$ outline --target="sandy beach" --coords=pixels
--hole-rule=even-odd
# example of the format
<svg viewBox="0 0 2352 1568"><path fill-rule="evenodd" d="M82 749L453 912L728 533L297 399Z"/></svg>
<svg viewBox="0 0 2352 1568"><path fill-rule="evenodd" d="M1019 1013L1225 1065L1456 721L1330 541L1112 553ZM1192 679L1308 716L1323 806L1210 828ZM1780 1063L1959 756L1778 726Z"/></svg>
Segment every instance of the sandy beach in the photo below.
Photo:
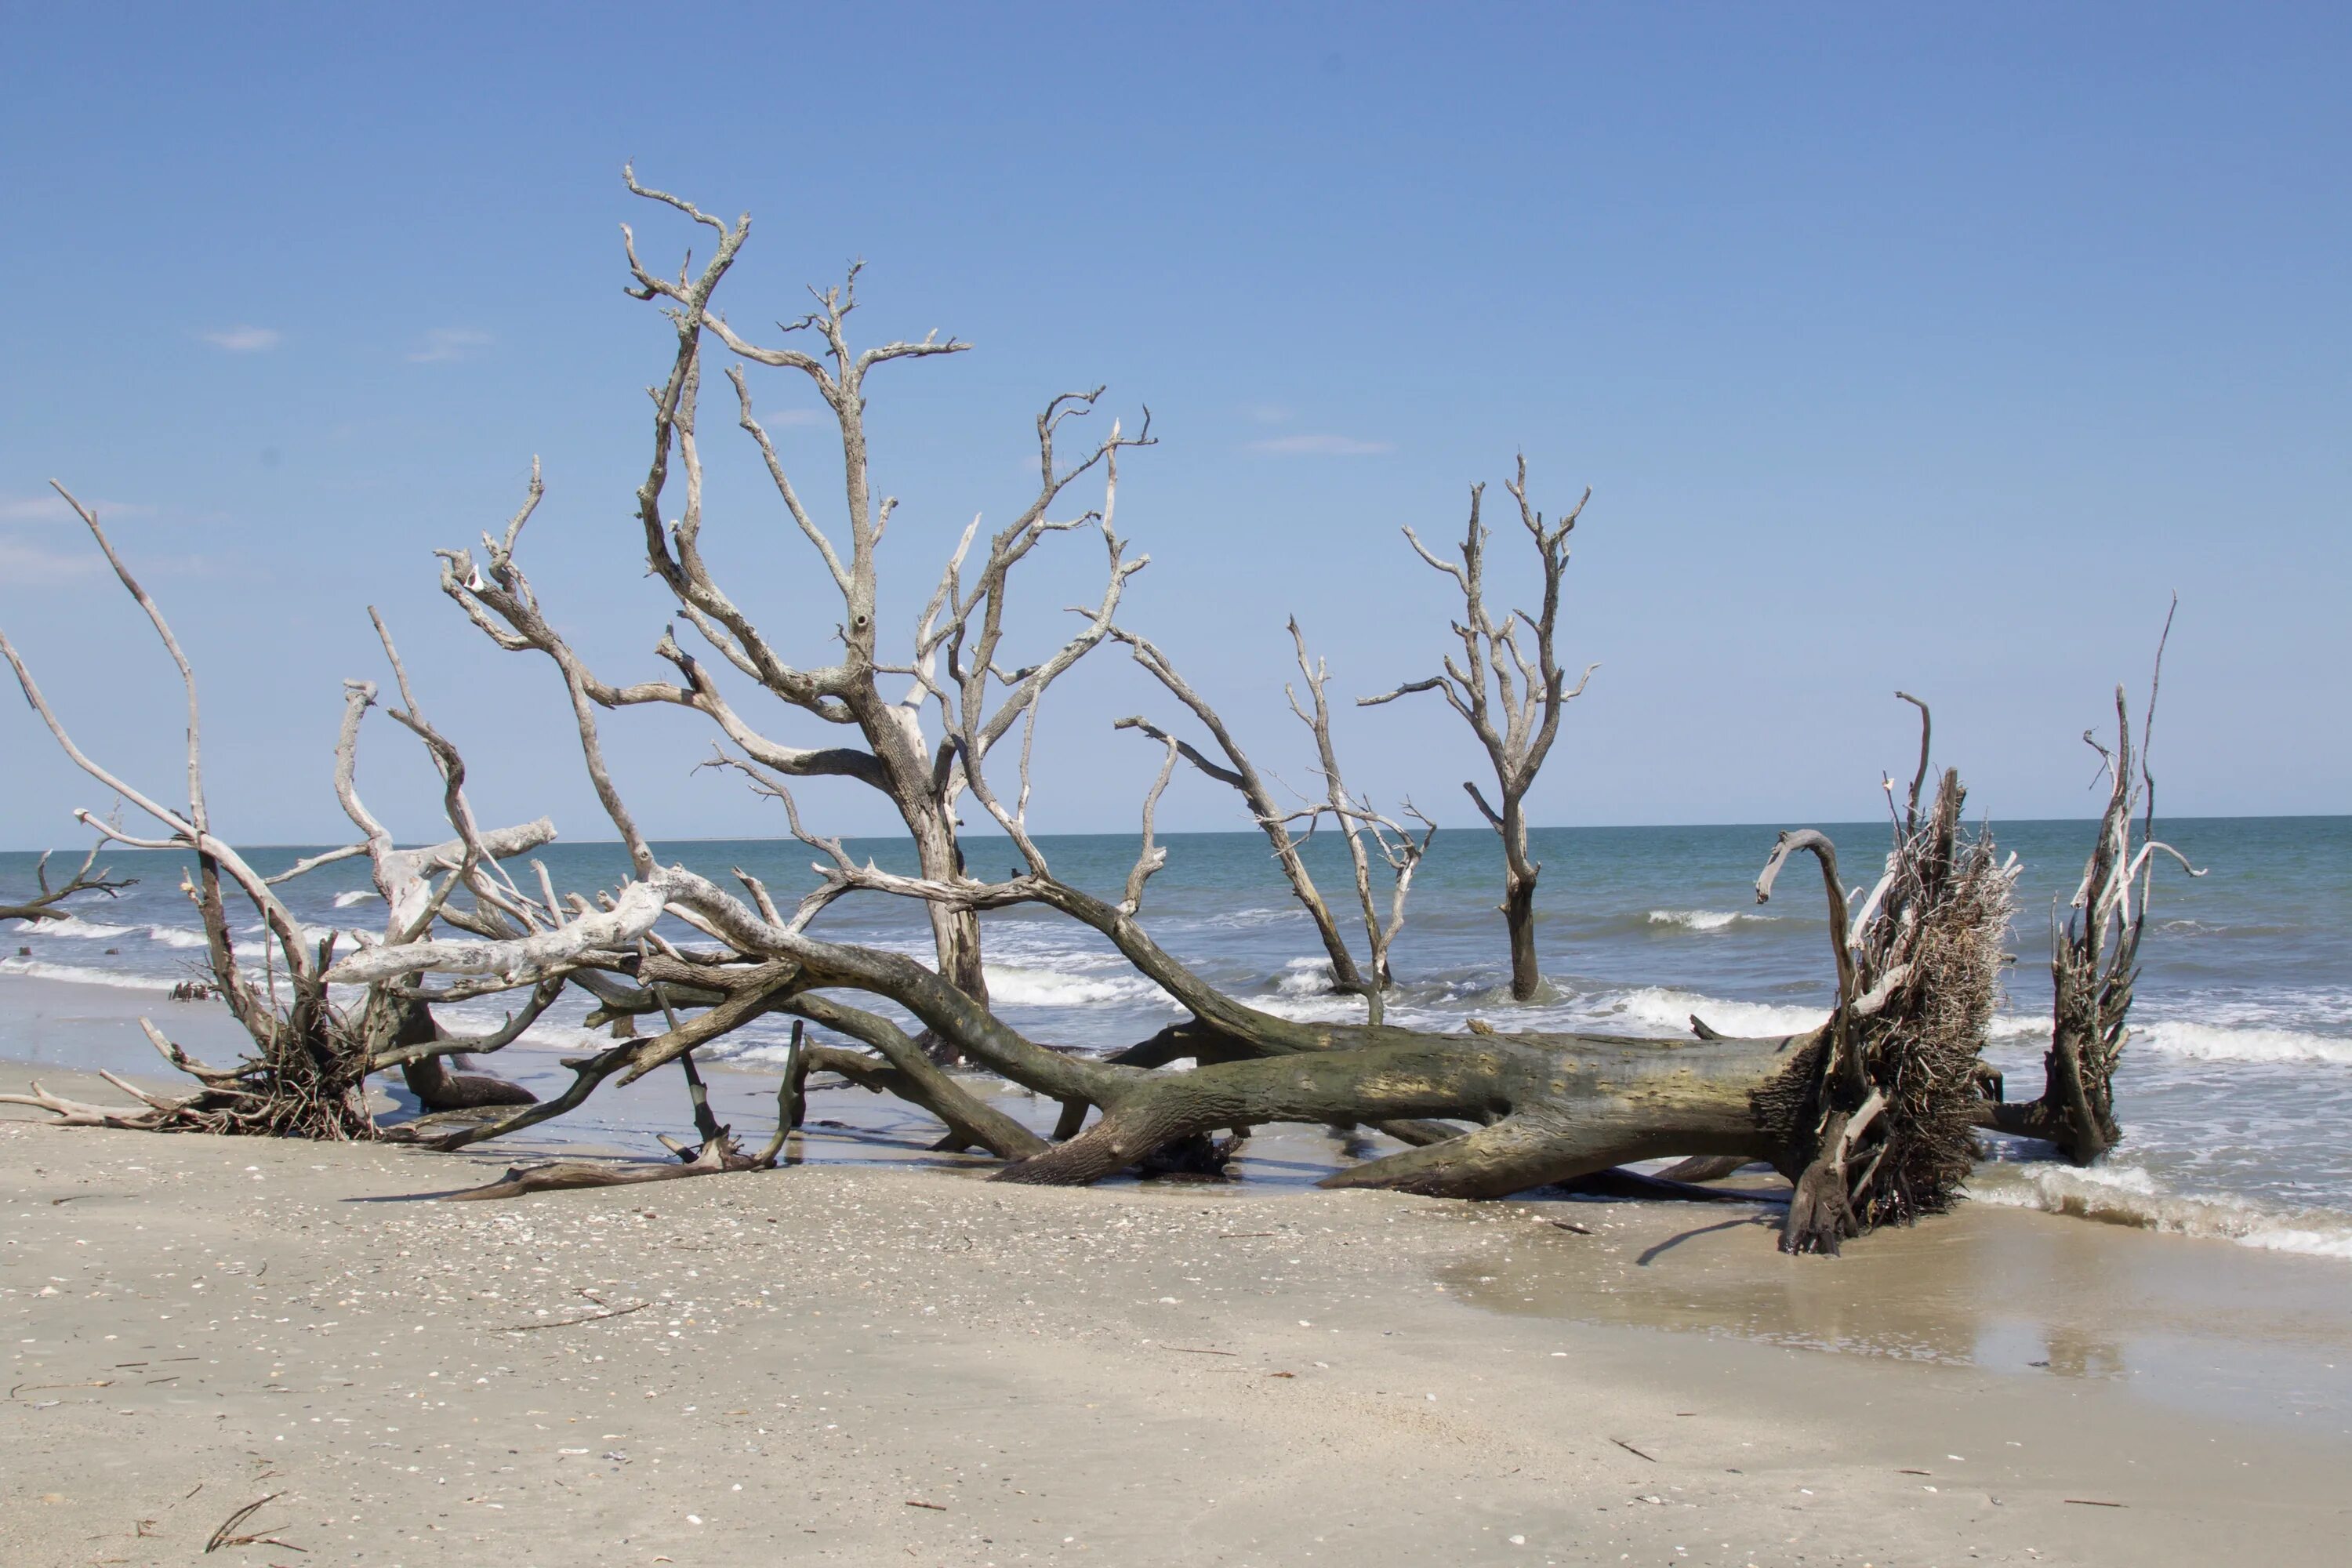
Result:
<svg viewBox="0 0 2352 1568"><path fill-rule="evenodd" d="M504 1156L47 1129L16 1112L0 1124L0 1307L10 1345L0 1449L0 1558L13 1564L185 1563L247 1503L220 1563L663 1563L764 1557L847 1563L2338 1563L2352 1519L2352 1316L2341 1265L1984 1207L1861 1243L1840 1261L1782 1259L1752 1210L1638 1204L1452 1204L1385 1194L1156 1184L1069 1191L1002 1187L950 1170L813 1163L746 1176L461 1205L419 1200L495 1175Z"/></svg>

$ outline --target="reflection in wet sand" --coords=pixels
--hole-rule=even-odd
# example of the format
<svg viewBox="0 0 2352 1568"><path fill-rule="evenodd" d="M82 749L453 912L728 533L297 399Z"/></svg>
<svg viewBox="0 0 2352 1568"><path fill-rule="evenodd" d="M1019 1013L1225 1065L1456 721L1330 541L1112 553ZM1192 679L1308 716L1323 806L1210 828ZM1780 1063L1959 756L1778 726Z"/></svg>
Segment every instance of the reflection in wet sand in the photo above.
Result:
<svg viewBox="0 0 2352 1568"><path fill-rule="evenodd" d="M1727 1221L1665 1204L1573 1205L1591 1238L1550 1227L1441 1276L1456 1298L1489 1310L1752 1339L1795 1347L1967 1365L2011 1374L2115 1380L2151 1397L2207 1411L2343 1430L2352 1420L2352 1278L2335 1261L2251 1253L2225 1243L2133 1233L2039 1214L1970 1206L1909 1229L1874 1234L1836 1259L1789 1258L1774 1250L1775 1208ZM1523 1213L1559 1214L1565 1205L1520 1205Z"/></svg>

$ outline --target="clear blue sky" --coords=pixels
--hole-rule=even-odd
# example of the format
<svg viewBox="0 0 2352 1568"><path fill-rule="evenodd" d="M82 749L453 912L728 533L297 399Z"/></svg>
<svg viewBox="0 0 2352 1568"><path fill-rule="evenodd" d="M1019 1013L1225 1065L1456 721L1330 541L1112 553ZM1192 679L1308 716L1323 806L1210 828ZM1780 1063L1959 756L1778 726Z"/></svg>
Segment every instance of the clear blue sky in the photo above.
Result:
<svg viewBox="0 0 2352 1568"><path fill-rule="evenodd" d="M666 609L637 561L629 507L667 329L621 290L620 221L669 264L696 234L625 196L619 165L757 226L724 299L741 327L799 313L803 287L864 256L867 332L954 331L976 353L886 371L874 384L877 481L904 499L885 559L902 624L973 510L1001 521L1021 500L1030 421L1045 395L1101 381L1128 416L1148 401L1164 444L1128 463L1121 521L1152 558L1125 617L1160 638L1286 778L1310 782L1278 688L1294 610L1352 695L1433 668L1448 604L1396 532L1458 539L1465 487L1526 450L1550 506L1591 484L1561 653L1602 664L1534 799L1538 822L1796 821L1864 816L1912 742L1897 685L1936 701L1942 748L1997 819L2088 812L2083 727L2103 721L2116 679L2139 689L2168 593L2181 591L2158 752L2168 809L2213 814L2352 810L2347 498L2352 488L2351 15L2336 6L1038 7L455 8L16 6L0 70L1 194L15 295L0 330L0 616L91 747L169 794L177 713L167 665L42 489L52 474L103 502L201 665L223 822L257 841L342 838L328 778L341 677L378 673L362 606L390 615L436 718L469 752L486 816L554 814L572 837L603 837L547 668L493 649L436 592L430 546L466 542L512 509L536 452L550 487L526 552L548 604L611 678L647 676ZM1170 706L1108 653L1049 703L1040 821L1072 831L1127 828L1151 759L1109 719ZM818 662L834 611L718 417L711 547L782 642ZM679 717L636 713L609 723L643 820L677 837L763 831L770 816L725 780L685 772L704 737ZM1435 704L1348 718L1357 782L1465 826L1470 741ZM0 846L73 842L69 806L102 805L11 697L0 708ZM436 828L422 771L387 726L371 734L369 788L404 834ZM1066 541L1025 602L1043 616L1090 591L1097 550ZM812 798L830 827L883 828L880 803L839 785ZM1175 826L1234 826L1234 802L1203 786L1171 802ZM809 491L830 490L816 429L781 430Z"/></svg>

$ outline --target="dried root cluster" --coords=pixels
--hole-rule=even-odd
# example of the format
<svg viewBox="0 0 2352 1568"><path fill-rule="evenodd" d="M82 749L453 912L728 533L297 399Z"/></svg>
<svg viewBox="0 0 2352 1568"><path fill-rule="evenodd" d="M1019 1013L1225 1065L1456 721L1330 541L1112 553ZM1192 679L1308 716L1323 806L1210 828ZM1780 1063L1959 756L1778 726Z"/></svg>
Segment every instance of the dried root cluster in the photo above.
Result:
<svg viewBox="0 0 2352 1568"><path fill-rule="evenodd" d="M1969 833L1960 820L1966 794L1957 772L1946 772L1926 815L1918 807L1927 761L1924 731L1921 767L1881 876L1849 928L1833 846L1817 832L1784 835L1758 885L1760 902L1790 854L1810 849L1820 860L1828 898L1840 997L1801 1079L1776 1087L1782 1095L1802 1094L1796 1115L1813 1131L1781 1243L1787 1250L1836 1252L1843 1240L1871 1226L1940 1212L1948 1206L1978 1155L1974 1129L1983 1072L1980 1055L1999 992L2018 867L2000 860L1989 828Z"/></svg>

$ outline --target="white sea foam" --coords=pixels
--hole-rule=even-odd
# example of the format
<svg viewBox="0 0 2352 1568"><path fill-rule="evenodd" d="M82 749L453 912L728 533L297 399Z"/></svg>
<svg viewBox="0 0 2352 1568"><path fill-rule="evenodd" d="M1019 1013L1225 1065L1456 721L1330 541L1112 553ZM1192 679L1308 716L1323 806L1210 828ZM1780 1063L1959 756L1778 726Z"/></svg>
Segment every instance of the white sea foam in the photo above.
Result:
<svg viewBox="0 0 2352 1568"><path fill-rule="evenodd" d="M2253 1063L2319 1063L2352 1067L2352 1038L2330 1037L2293 1029L2221 1026L2179 1019L2154 1019L2133 1026L2130 1045L2168 1056L2210 1061Z"/></svg>
<svg viewBox="0 0 2352 1568"><path fill-rule="evenodd" d="M541 1017L518 1036L515 1045L569 1050L596 1048L611 1042L597 1031ZM436 1007L436 1017L450 1033L482 1035L494 1032L506 1023L509 1015L506 1011L477 1005Z"/></svg>
<svg viewBox="0 0 2352 1568"><path fill-rule="evenodd" d="M1726 930L1739 922L1766 917L1756 917L1738 912L1702 910L1654 909L1646 912L1646 920L1653 924L1676 927L1696 932L1713 932Z"/></svg>
<svg viewBox="0 0 2352 1568"><path fill-rule="evenodd" d="M337 893L332 900L335 908L347 908L372 900L379 899L381 895L373 889L354 889Z"/></svg>
<svg viewBox="0 0 2352 1568"><path fill-rule="evenodd" d="M2327 1210L2287 1210L2218 1196L2189 1196L2169 1192L2145 1170L2125 1165L2105 1165L2087 1169L1998 1163L1980 1167L1969 1184L1969 1196L1990 1205L2038 1210L2129 1227L2221 1239L2251 1247L2352 1260L2352 1215Z"/></svg>
<svg viewBox="0 0 2352 1568"><path fill-rule="evenodd" d="M1742 1002L1715 998L1675 989L1652 986L1599 997L1602 1013L1675 1034L1687 1033L1692 1014L1722 1033L1734 1036L1766 1037L1795 1034L1813 1029L1825 1021L1828 1011L1825 1007Z"/></svg>
<svg viewBox="0 0 2352 1568"><path fill-rule="evenodd" d="M0 959L0 975L19 975L65 983L152 993L167 993L176 982L173 978L140 975L119 970L109 970L11 956Z"/></svg>
<svg viewBox="0 0 2352 1568"><path fill-rule="evenodd" d="M1007 1005L1067 1007L1169 1000L1151 981L1134 973L1090 973L990 965L982 969L992 1002Z"/></svg>
<svg viewBox="0 0 2352 1568"><path fill-rule="evenodd" d="M1303 1023L1364 1023L1367 1014L1366 1005L1360 997L1331 994L1328 990L1304 994L1255 994L1246 999L1252 1007L1276 1016ZM1393 1010L1387 1015L1389 1021L1409 1026L1444 1030L1459 1023L1458 1018L1444 1017L1409 1018Z"/></svg>
<svg viewBox="0 0 2352 1568"><path fill-rule="evenodd" d="M78 916L68 916L61 920L35 922L18 929L29 934L101 940L118 938L131 934L138 928L89 921Z"/></svg>
<svg viewBox="0 0 2352 1568"><path fill-rule="evenodd" d="M164 946L181 949L202 949L207 947L207 939L202 931L185 928L158 925L146 928L144 934L148 939Z"/></svg>
<svg viewBox="0 0 2352 1568"><path fill-rule="evenodd" d="M1154 927L1173 931L1200 929L1226 930L1246 930L1305 921L1309 919L1302 907L1292 905L1250 907L1199 916L1181 916L1156 922Z"/></svg>
<svg viewBox="0 0 2352 1568"><path fill-rule="evenodd" d="M1332 994L1333 968L1329 958L1299 957L1289 960L1284 970L1276 979L1276 993L1288 997L1325 996Z"/></svg>

